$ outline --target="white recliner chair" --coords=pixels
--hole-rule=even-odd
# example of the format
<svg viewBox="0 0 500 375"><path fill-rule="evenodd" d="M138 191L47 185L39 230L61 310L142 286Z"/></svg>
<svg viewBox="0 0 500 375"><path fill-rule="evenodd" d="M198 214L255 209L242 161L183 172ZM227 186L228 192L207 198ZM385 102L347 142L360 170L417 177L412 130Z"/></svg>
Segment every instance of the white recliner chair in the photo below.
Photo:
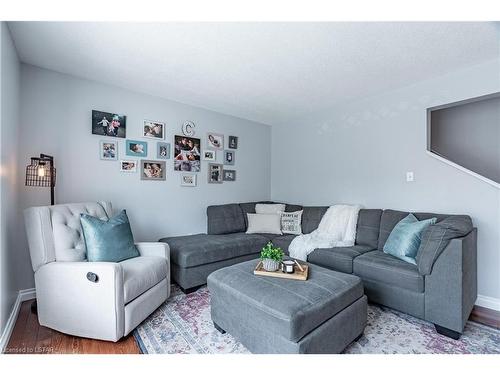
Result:
<svg viewBox="0 0 500 375"><path fill-rule="evenodd" d="M136 243L140 256L117 263L107 262L87 262L85 244L80 223L80 214L84 213L103 219L113 216L111 204L107 202L93 202L29 208L25 210L25 221L33 269L35 273L35 279L39 324L72 335L103 340L116 341L127 335L166 300L170 294L170 257L168 244L162 243ZM92 274L97 275L97 280L92 281Z"/></svg>

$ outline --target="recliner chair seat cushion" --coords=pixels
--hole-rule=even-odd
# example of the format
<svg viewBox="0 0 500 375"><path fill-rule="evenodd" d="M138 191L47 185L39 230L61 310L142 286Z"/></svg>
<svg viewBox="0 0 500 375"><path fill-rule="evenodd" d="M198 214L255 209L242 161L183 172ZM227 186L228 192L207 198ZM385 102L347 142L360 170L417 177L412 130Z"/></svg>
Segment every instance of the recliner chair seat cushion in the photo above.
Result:
<svg viewBox="0 0 500 375"><path fill-rule="evenodd" d="M184 268L193 267L200 265L216 262L251 254L258 254L268 241L268 237L257 234L234 233L232 234L218 235L196 234L198 235L164 238L159 241L169 243L172 262Z"/></svg>
<svg viewBox="0 0 500 375"><path fill-rule="evenodd" d="M403 261L379 250L375 250L356 257L353 262L353 270L354 274L364 279L370 280L417 292L424 292L424 277L420 275L416 266L412 264Z"/></svg>
<svg viewBox="0 0 500 375"><path fill-rule="evenodd" d="M356 245L351 247L338 247L323 249L317 249L308 255L308 261L317 265L330 269L346 273L353 273L353 259L362 254L373 250L373 247L362 245Z"/></svg>
<svg viewBox="0 0 500 375"><path fill-rule="evenodd" d="M133 300L147 291L167 277L167 268L165 258L153 256L142 256L139 257L128 259L119 263L122 267L123 273L124 303L126 304Z"/></svg>

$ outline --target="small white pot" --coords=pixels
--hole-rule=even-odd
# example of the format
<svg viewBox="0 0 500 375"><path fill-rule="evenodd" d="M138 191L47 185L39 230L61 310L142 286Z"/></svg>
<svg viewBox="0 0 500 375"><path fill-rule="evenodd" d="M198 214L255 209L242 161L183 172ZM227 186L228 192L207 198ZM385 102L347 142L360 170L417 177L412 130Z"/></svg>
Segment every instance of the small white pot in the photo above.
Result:
<svg viewBox="0 0 500 375"><path fill-rule="evenodd" d="M266 271L273 272L278 270L280 265L280 262L270 259L264 259L263 262L263 267Z"/></svg>

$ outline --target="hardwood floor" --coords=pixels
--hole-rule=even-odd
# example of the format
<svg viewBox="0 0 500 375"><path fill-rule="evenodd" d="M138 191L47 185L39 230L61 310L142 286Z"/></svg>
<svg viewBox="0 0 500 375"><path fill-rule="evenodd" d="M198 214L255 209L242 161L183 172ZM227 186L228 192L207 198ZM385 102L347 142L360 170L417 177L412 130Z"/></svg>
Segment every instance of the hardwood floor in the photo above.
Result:
<svg viewBox="0 0 500 375"><path fill-rule="evenodd" d="M81 338L67 335L39 325L37 316L30 311L32 300L23 302L12 334L9 342L5 351L6 354L140 354L140 351L132 335L127 336L116 343L104 341Z"/></svg>
<svg viewBox="0 0 500 375"><path fill-rule="evenodd" d="M474 308L469 319L473 321L499 329L500 329L500 312L490 309L479 306L474 306Z"/></svg>
<svg viewBox="0 0 500 375"><path fill-rule="evenodd" d="M37 316L31 312L31 301L23 302L12 335L5 351L8 354L122 354L140 354L140 351L135 340L132 335L127 336L116 343L104 341L81 338L67 335L39 325ZM493 310L486 309L482 307L475 306L471 314L471 320L500 329L500 313Z"/></svg>

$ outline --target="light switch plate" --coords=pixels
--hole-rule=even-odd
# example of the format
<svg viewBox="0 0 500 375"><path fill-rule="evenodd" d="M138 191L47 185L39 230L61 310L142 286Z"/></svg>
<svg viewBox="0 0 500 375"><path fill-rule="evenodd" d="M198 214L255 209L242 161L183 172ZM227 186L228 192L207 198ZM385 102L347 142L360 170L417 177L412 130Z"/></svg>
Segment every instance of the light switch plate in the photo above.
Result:
<svg viewBox="0 0 500 375"><path fill-rule="evenodd" d="M413 182L414 180L414 173L412 172L406 172L406 181L409 182Z"/></svg>

